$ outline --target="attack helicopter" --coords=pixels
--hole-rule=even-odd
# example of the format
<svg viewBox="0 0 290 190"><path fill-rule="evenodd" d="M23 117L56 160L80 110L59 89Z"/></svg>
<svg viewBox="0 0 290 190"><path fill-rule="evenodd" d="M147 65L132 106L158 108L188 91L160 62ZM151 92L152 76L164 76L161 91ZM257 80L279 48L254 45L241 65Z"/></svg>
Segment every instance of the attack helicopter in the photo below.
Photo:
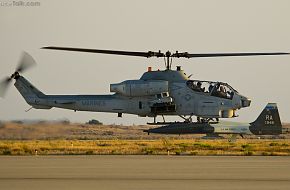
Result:
<svg viewBox="0 0 290 190"><path fill-rule="evenodd" d="M193 58L216 57L245 56L285 55L290 53L279 52L271 53L216 53L194 54L186 52L178 52L172 53L168 51L164 53L160 51L155 52L151 51L145 52L108 50L90 49L48 46L41 49L71 51L119 55L143 57L148 58L152 57L163 58L165 63L165 70L153 70L148 66L148 71L143 74L140 79L132 80L126 80L120 83L110 84L110 91L114 94L100 95L47 95L40 91L21 75L23 71L36 64L32 56L24 52L20 61L19 65L11 76L4 79L0 84L0 96L3 97L12 79L15 79L15 86L27 103L36 109L50 109L54 107L78 111L100 112L117 113L117 117L122 117L122 114L133 114L142 117L154 117L153 123L147 124L170 124L170 122L166 122L164 116L172 115L179 116L184 119L184 122L191 123L193 116L197 116L197 123L207 123L213 120L217 121L221 118L230 118L237 117L236 111L243 108L249 107L251 103L251 99L241 94L231 86L224 82L194 80L190 80L180 66L177 66L176 70L172 70L172 60L175 58ZM162 116L163 120L161 123L156 121L156 116Z"/></svg>

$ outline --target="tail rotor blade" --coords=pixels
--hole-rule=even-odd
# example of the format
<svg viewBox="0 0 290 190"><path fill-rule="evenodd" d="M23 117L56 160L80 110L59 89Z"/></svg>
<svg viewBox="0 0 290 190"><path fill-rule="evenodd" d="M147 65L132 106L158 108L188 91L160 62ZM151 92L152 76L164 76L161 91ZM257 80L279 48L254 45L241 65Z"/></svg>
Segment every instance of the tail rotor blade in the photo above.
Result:
<svg viewBox="0 0 290 190"><path fill-rule="evenodd" d="M4 98L5 95L8 88L11 83L11 80L13 80L9 77L6 78L0 82L0 97Z"/></svg>
<svg viewBox="0 0 290 190"><path fill-rule="evenodd" d="M26 52L23 52L19 63L17 69L16 67L16 72L23 72L29 68L35 65L36 65L36 63L32 56Z"/></svg>

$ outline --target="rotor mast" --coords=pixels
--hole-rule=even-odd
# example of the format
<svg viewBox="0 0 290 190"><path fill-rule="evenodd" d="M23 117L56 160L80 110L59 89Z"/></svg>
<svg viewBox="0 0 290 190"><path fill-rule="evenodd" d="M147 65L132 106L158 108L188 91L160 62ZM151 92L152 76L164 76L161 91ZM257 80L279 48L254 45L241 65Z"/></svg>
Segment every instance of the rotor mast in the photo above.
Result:
<svg viewBox="0 0 290 190"><path fill-rule="evenodd" d="M166 56L165 61L166 70L171 70L172 61L171 52L169 51L167 51L165 55Z"/></svg>

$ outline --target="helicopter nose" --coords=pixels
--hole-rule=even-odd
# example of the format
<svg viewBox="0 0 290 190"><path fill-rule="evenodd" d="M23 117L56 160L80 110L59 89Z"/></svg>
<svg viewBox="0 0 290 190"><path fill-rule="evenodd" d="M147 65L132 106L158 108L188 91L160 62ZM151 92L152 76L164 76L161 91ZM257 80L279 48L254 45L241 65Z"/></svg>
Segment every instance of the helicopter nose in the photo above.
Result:
<svg viewBox="0 0 290 190"><path fill-rule="evenodd" d="M251 103L251 99L250 99L246 97L241 97L241 103L242 107L249 107Z"/></svg>

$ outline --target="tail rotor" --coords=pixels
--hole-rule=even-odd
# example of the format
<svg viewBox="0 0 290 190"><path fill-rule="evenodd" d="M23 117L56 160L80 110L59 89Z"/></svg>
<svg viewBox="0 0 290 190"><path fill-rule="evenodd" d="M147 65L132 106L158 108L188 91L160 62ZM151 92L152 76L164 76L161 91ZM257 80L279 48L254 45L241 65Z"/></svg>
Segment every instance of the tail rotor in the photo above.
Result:
<svg viewBox="0 0 290 190"><path fill-rule="evenodd" d="M36 65L36 63L32 56L26 52L23 52L21 56L20 60L17 67L16 68L15 72L9 77L7 77L1 80L0 85L0 97L4 98L7 91L12 81L12 79L17 79L20 75L20 73L22 73L35 65Z"/></svg>

